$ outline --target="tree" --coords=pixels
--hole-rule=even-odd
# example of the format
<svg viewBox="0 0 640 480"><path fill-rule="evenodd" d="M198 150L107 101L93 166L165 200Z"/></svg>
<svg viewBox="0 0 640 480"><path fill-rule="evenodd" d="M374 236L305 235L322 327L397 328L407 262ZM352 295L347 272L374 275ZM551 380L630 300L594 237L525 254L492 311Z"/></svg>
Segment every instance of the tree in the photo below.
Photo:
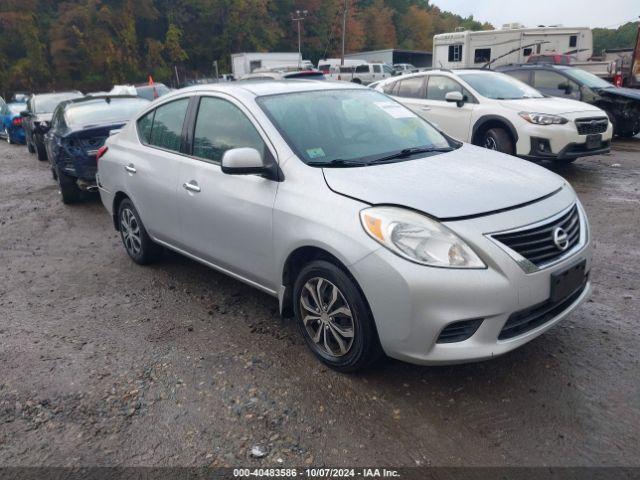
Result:
<svg viewBox="0 0 640 480"><path fill-rule="evenodd" d="M386 6L384 0L375 0L371 5L362 11L362 23L366 25L365 38L365 48L368 50L375 50L393 48L397 47L396 29L393 21L394 11L390 8Z"/></svg>

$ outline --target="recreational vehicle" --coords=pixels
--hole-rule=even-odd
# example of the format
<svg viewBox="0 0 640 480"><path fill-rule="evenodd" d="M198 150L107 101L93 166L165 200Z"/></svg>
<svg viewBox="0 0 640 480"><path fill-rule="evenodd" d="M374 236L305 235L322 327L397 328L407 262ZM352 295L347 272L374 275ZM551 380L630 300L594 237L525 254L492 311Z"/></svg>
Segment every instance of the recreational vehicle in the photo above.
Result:
<svg viewBox="0 0 640 480"><path fill-rule="evenodd" d="M592 33L589 28L549 27L525 28L519 24L509 24L498 30L476 31L459 31L435 35L433 41L433 66L441 68L478 68L486 66L496 66L517 63L526 63L530 56L552 53L571 55L578 62L587 61L592 55Z"/></svg>

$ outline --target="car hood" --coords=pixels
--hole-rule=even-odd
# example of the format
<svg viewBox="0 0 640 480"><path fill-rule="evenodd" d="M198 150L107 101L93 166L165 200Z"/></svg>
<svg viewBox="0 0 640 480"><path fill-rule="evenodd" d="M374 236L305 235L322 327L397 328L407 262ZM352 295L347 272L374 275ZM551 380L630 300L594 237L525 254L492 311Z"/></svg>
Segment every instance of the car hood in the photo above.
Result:
<svg viewBox="0 0 640 480"><path fill-rule="evenodd" d="M617 96L631 99L640 101L640 90L627 88L608 87L610 88L603 88L598 90L598 94L599 93L604 96L610 96L615 97Z"/></svg>
<svg viewBox="0 0 640 480"><path fill-rule="evenodd" d="M401 162L354 168L323 168L324 175L329 188L336 192L370 204L390 204L403 206L418 210L440 219L449 219L483 214L513 207L540 199L560 189L565 183L561 177L539 166L517 158L468 144L454 151Z"/></svg>
<svg viewBox="0 0 640 480"><path fill-rule="evenodd" d="M543 98L536 98L500 101L501 106L518 112L523 111L536 113L557 114L566 114L580 112L598 112L604 114L604 112L597 107L580 101L560 98L556 97L545 97Z"/></svg>

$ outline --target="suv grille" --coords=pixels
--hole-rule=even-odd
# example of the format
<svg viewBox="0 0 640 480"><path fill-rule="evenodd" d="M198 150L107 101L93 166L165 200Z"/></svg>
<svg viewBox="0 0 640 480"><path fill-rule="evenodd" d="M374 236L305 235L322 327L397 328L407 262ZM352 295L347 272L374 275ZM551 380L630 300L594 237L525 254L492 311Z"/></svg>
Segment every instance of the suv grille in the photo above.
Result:
<svg viewBox="0 0 640 480"><path fill-rule="evenodd" d="M575 121L579 135L595 134L602 133L606 132L608 125L608 117L599 117L597 118L587 118L579 119L575 120Z"/></svg>
<svg viewBox="0 0 640 480"><path fill-rule="evenodd" d="M572 249L580 241L580 222L578 209L575 204L567 213L549 223L530 229L494 235L493 238L505 245L539 267L544 264L551 262L559 258ZM556 233L563 231L566 235L566 248L560 248L556 243L555 239Z"/></svg>
<svg viewBox="0 0 640 480"><path fill-rule="evenodd" d="M502 329L498 337L499 340L506 340L518 336L536 328L552 320L572 305L580 296L583 292L587 284L588 278L588 274L582 284L578 289L561 300L554 302L548 300L534 307L514 313L509 318Z"/></svg>

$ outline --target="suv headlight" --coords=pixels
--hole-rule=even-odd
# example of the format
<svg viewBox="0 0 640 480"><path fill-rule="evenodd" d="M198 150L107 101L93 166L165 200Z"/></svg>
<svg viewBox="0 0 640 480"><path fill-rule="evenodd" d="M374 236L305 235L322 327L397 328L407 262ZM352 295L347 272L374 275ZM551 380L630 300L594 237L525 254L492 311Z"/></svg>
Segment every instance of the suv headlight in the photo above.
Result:
<svg viewBox="0 0 640 480"><path fill-rule="evenodd" d="M534 124L544 125L563 124L568 123L568 119L561 116L555 115L538 113L526 112L519 112L519 116L520 116L527 121Z"/></svg>
<svg viewBox="0 0 640 480"><path fill-rule="evenodd" d="M375 240L396 254L413 262L434 267L455 268L486 268L485 264L465 242L442 224L425 216L406 209L395 207L371 207L361 211L360 216L364 230Z"/></svg>

